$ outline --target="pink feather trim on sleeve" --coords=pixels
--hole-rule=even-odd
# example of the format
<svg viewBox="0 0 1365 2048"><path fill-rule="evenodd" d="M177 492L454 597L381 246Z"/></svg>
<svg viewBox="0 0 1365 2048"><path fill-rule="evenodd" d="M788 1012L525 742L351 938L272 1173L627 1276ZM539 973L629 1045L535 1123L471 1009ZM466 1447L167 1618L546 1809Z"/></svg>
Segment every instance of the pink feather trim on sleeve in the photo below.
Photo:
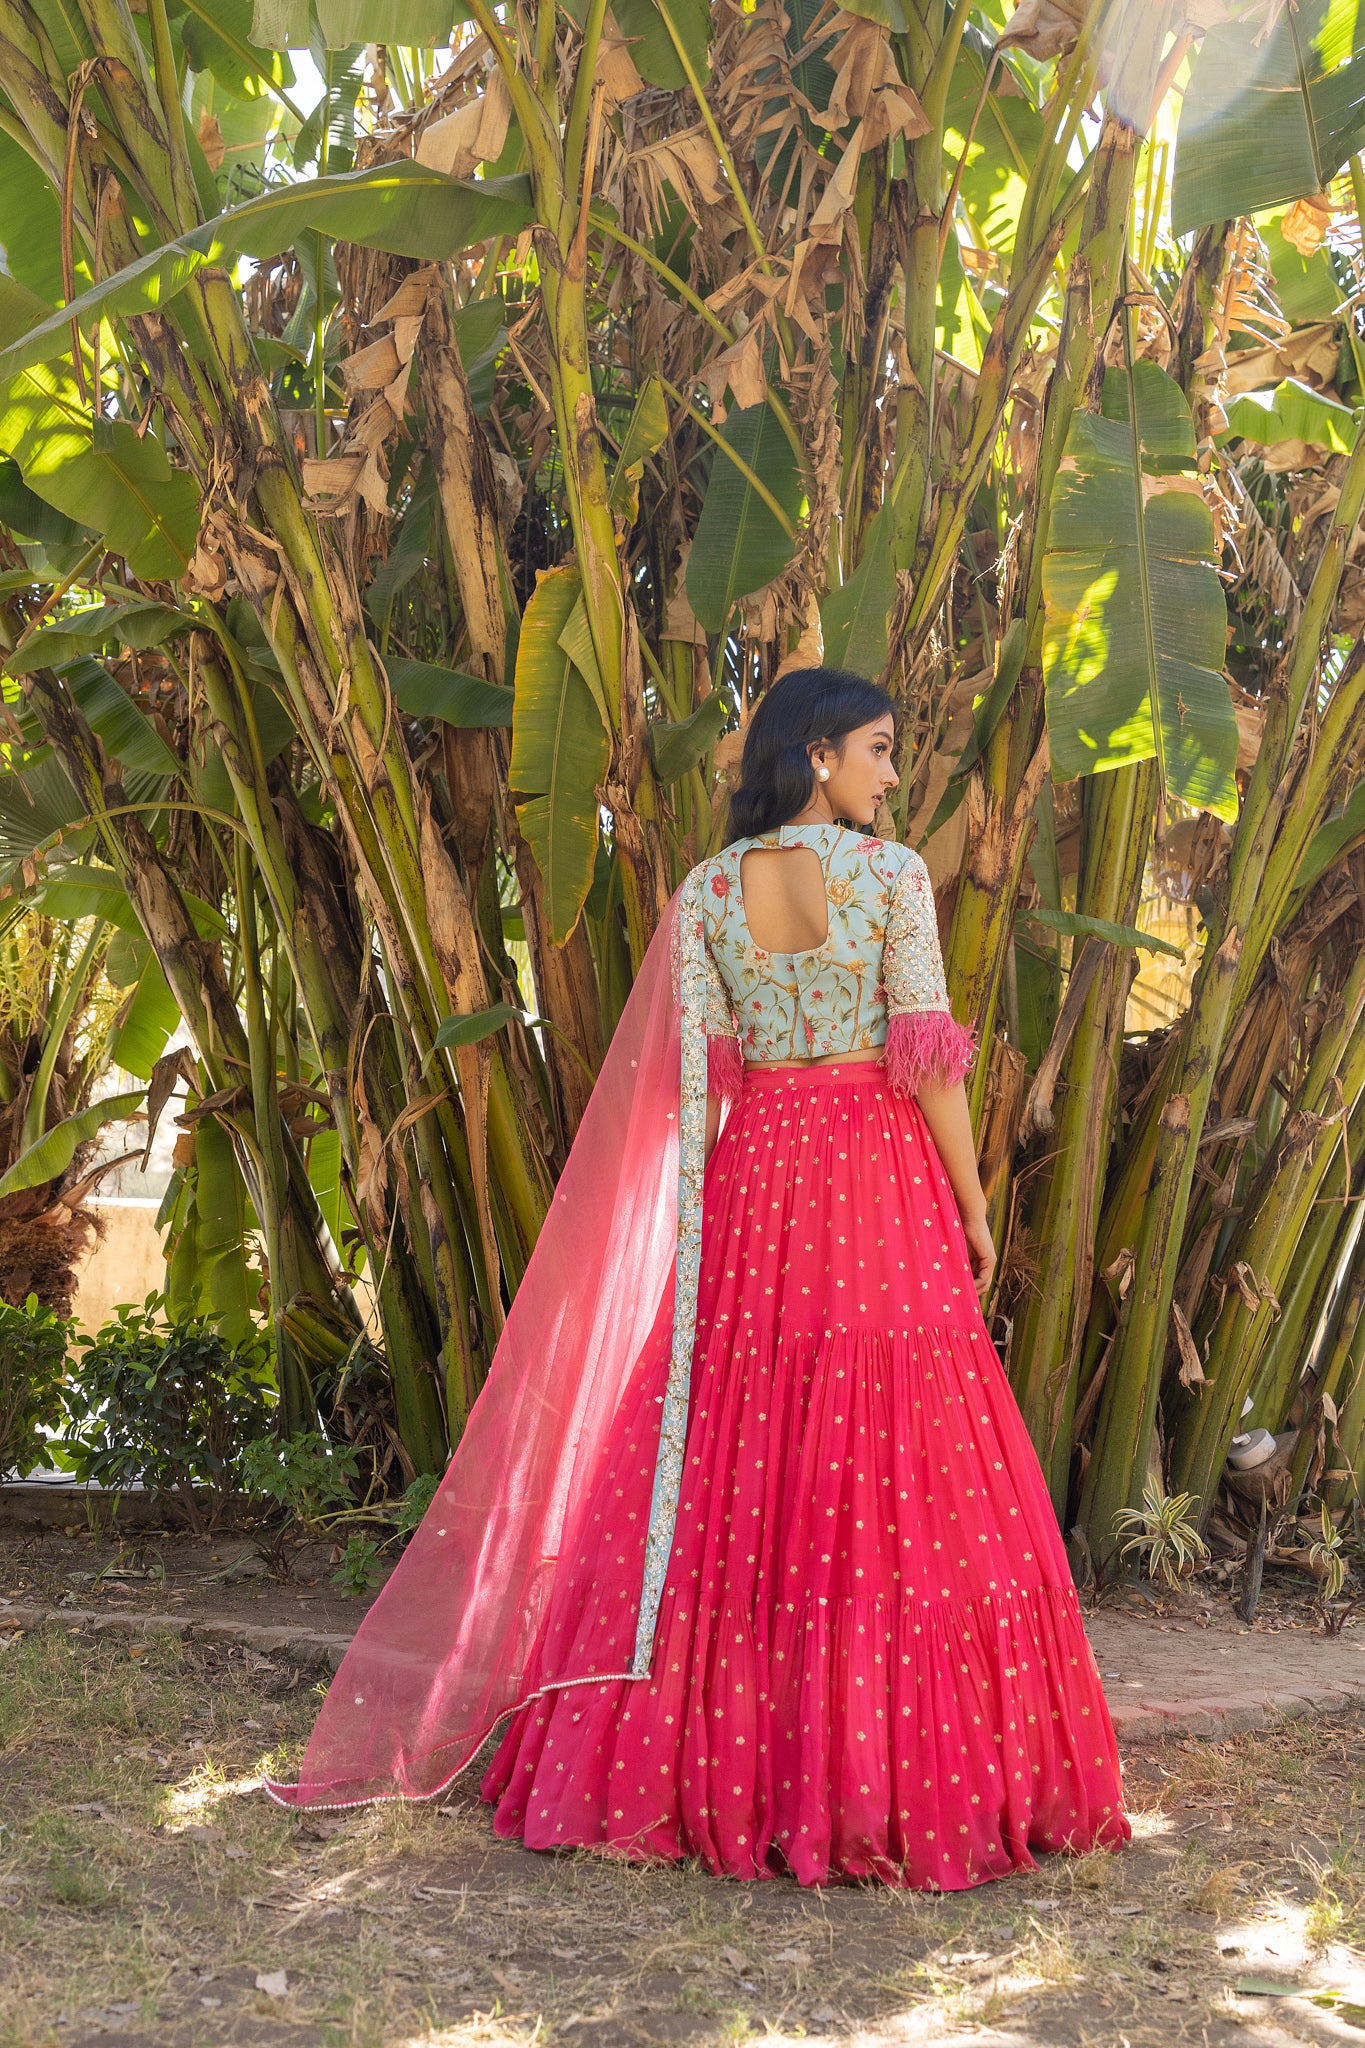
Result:
<svg viewBox="0 0 1365 2048"><path fill-rule="evenodd" d="M738 1038L732 1035L708 1035L708 1052L707 1085L708 1092L731 1104L737 1102L741 1093L743 1074L743 1054Z"/></svg>
<svg viewBox="0 0 1365 2048"><path fill-rule="evenodd" d="M890 1018L882 1064L892 1090L910 1097L925 1083L947 1087L963 1078L976 1051L975 1032L957 1023L946 1009L896 1014Z"/></svg>

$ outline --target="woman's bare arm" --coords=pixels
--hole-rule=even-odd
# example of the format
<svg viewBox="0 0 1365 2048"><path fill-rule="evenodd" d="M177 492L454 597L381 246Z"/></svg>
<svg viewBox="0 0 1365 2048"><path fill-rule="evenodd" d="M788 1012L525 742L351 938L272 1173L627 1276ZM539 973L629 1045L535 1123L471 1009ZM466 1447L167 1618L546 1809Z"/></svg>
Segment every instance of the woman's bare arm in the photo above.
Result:
<svg viewBox="0 0 1365 2048"><path fill-rule="evenodd" d="M997 1259L987 1224L987 1204L979 1177L965 1087L961 1080L948 1088L925 1083L917 1091L917 1101L941 1158L956 1199L967 1242L972 1270L979 1292L984 1292L992 1277Z"/></svg>

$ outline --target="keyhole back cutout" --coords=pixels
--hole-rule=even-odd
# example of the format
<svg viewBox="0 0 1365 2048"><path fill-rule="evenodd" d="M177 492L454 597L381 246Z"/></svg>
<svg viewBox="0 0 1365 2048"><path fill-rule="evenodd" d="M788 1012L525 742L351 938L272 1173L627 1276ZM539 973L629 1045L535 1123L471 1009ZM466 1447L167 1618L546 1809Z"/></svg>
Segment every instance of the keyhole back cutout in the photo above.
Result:
<svg viewBox="0 0 1365 2048"><path fill-rule="evenodd" d="M829 909L819 852L809 847L749 849L740 857L740 889L745 925L754 944L768 953L789 954L818 950L829 938Z"/></svg>

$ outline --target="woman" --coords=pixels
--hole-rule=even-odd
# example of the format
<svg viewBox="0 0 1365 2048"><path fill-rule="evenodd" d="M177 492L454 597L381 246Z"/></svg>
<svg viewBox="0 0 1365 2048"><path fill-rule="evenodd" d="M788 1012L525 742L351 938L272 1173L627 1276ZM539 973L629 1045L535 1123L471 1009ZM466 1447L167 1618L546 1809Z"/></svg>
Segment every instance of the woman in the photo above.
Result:
<svg viewBox="0 0 1365 2048"><path fill-rule="evenodd" d="M767 692L750 721L730 819L739 836L687 875L646 954L469 1427L420 1530L360 1630L325 1701L297 1786L268 1786L285 1803L338 1805L439 1792L511 1707L517 1710L481 1786L499 1832L538 1848L578 1846L641 1859L698 1856L716 1873L958 1889L1032 1864L1032 1848L1081 1850L1128 1839L1114 1738L1044 1483L976 1301L994 1266L962 1081L973 1047L948 1010L931 890L920 856L867 831L895 777L893 700L863 679L819 669L791 672Z"/></svg>

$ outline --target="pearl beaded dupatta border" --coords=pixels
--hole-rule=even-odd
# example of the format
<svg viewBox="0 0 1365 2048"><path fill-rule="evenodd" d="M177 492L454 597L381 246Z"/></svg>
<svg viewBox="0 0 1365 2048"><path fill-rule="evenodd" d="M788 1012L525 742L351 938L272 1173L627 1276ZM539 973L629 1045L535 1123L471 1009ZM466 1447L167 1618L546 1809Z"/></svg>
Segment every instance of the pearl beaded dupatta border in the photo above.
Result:
<svg viewBox="0 0 1365 2048"><path fill-rule="evenodd" d="M434 1796L468 1765L496 1723L523 1702L526 1667L552 1592L558 1560L574 1542L574 1522L635 1368L650 1341L672 1331L650 1517L626 1568L639 1574L640 1600L622 1615L616 1669L578 1669L573 1654L549 1676L554 1687L646 1674L676 1518L688 1404L700 1258L706 1100L705 962L699 868L674 892L645 953L468 1424L424 1519L354 1637L318 1715L297 1783L266 1779L266 1789L281 1805L335 1807Z"/></svg>

